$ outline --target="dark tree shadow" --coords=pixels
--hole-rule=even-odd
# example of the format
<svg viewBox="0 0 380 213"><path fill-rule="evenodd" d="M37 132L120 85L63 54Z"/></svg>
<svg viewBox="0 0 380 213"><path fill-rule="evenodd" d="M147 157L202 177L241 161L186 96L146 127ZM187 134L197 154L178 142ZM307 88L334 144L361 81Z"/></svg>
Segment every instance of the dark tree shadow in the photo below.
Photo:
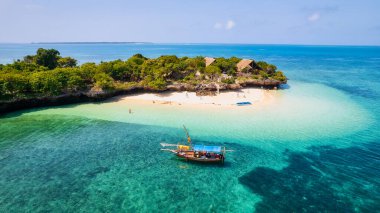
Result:
<svg viewBox="0 0 380 213"><path fill-rule="evenodd" d="M290 152L288 160L289 166L279 171L263 167L257 168L250 172L239 178L239 181L255 193L262 196L262 201L254 206L258 212L377 212L380 208L380 145L377 143L371 143L361 147L353 147L341 149L329 147L313 147L310 152Z"/></svg>

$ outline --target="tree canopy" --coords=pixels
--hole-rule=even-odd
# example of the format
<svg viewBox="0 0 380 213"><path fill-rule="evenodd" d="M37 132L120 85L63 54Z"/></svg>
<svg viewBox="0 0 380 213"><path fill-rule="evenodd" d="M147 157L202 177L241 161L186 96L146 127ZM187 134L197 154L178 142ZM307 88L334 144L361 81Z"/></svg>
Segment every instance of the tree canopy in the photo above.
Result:
<svg viewBox="0 0 380 213"><path fill-rule="evenodd" d="M39 48L36 55L31 57L35 57L34 58L35 63L41 66L47 67L49 69L53 69L57 67L58 65L58 61L60 57L60 53L58 50L52 49L47 49Z"/></svg>
<svg viewBox="0 0 380 213"><path fill-rule="evenodd" d="M241 59L235 57L227 58L218 58L210 65L206 67L205 60L202 56L192 57L178 57L174 55L166 55L151 59L147 58L140 54L136 54L126 60L117 60L98 63L85 63L78 66L76 59L69 57L61 57L59 51L52 49L45 49L39 48L35 55L24 56L23 60L17 60L10 64L4 65L0 64L0 100L8 100L12 99L45 96L51 96L89 90L93 87L97 87L106 90L113 90L125 84L136 84L154 89L165 89L167 85L176 82L188 82L197 84L209 81L214 81L224 74L229 76L228 79L221 80L225 83L234 83L234 79L241 75L258 79L265 79L270 78L282 81L286 81L286 77L281 71L277 71L277 67L262 61L257 62L251 69L238 74L236 65Z"/></svg>

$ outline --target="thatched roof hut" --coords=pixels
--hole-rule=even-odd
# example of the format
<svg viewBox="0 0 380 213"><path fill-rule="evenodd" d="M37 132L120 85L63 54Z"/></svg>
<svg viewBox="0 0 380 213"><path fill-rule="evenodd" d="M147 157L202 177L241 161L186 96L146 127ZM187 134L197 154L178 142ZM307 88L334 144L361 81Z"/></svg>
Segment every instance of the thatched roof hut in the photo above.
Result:
<svg viewBox="0 0 380 213"><path fill-rule="evenodd" d="M240 60L238 64L237 62L236 68L237 66L237 71L240 72L244 70L245 69L251 69L255 66L253 65L254 61L249 59L248 59L242 59L241 62Z"/></svg>
<svg viewBox="0 0 380 213"><path fill-rule="evenodd" d="M212 64L216 59L214 58L208 57L203 58L205 59L205 61L206 67Z"/></svg>

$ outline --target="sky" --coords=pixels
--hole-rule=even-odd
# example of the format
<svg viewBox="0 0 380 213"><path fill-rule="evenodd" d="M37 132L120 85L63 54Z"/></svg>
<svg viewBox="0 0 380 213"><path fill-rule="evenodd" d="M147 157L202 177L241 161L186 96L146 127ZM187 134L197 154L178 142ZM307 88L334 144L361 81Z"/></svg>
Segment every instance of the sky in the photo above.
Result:
<svg viewBox="0 0 380 213"><path fill-rule="evenodd" d="M0 43L58 42L145 42L168 43L236 43L259 44L299 44L322 45L380 45L380 0L232 0L89 0L0 0Z"/></svg>

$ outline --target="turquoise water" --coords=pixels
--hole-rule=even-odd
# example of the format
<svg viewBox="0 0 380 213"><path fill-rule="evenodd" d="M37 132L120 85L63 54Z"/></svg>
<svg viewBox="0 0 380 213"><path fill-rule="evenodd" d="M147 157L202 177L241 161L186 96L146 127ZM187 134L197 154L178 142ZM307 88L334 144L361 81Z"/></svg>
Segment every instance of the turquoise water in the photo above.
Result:
<svg viewBox="0 0 380 213"><path fill-rule="evenodd" d="M175 212L319 212L376 212L380 207L380 85L380 47L241 45L90 44L0 44L0 61L4 63L34 52L39 47L57 48L63 54L78 58L80 62L108 60L127 57L138 52L153 58L162 54L251 57L268 61L275 64L286 73L290 80L287 88L273 93L276 102L266 106L234 109L214 108L201 109L183 106L159 105L120 102L116 100L93 104L82 104L22 111L6 115L0 119L0 212L31 212L57 211L72 212ZM167 153L159 152L159 142L177 142L185 139L181 124L187 126L196 143L223 145L237 151L227 154L227 161L224 166L216 165L191 164L177 160ZM133 115L128 114L128 108L133 108Z"/></svg>

